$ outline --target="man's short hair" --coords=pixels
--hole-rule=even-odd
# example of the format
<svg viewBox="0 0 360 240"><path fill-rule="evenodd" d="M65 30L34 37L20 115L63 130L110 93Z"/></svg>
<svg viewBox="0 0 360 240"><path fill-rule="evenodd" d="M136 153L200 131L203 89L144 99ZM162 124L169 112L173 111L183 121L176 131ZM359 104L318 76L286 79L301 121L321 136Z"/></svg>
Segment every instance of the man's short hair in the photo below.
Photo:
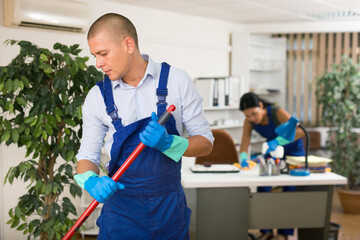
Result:
<svg viewBox="0 0 360 240"><path fill-rule="evenodd" d="M114 36L118 38L120 37L122 41L125 37L131 37L134 41L137 48L139 48L138 45L138 38L136 29L132 22L127 18L119 14L113 13L108 13L100 17L93 23L89 29L87 37L88 40L94 36L102 30L106 29L107 30L114 34Z"/></svg>

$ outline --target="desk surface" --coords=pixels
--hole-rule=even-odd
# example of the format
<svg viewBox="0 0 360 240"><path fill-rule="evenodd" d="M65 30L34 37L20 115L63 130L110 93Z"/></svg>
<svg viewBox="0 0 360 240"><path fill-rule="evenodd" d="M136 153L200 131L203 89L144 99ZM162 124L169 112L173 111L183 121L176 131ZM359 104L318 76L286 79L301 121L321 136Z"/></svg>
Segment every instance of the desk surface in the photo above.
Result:
<svg viewBox="0 0 360 240"><path fill-rule="evenodd" d="M293 185L291 186L321 185L343 185L347 183L347 178L331 172L323 173L312 173L308 176L303 177L293 176L286 174L282 174L278 176L259 176L259 171L258 167L255 167L250 170L245 171L241 171L238 173L192 173L189 167L194 162L194 158L183 157L182 178L182 184L184 188L203 188L226 187L247 187L270 186L286 186Z"/></svg>

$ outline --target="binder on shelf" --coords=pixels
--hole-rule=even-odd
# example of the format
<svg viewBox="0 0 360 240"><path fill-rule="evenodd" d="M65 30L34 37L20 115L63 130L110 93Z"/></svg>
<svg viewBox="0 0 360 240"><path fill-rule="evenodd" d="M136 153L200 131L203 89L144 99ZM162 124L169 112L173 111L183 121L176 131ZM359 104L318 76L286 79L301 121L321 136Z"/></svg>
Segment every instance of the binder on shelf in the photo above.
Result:
<svg viewBox="0 0 360 240"><path fill-rule="evenodd" d="M229 100L230 96L230 78L226 77L225 80L225 106L229 106L230 104L230 98Z"/></svg>
<svg viewBox="0 0 360 240"><path fill-rule="evenodd" d="M211 97L212 95L212 106L219 106L219 88L217 79L212 79L211 84L212 93Z"/></svg>
<svg viewBox="0 0 360 240"><path fill-rule="evenodd" d="M219 78L221 79L216 79L217 84L218 88L218 105L216 106L223 107L225 106L225 79L223 78Z"/></svg>
<svg viewBox="0 0 360 240"><path fill-rule="evenodd" d="M245 81L240 77L211 77L205 78L195 78L195 84L199 92L203 99L203 107L218 107L237 106L240 98L243 93L245 89L243 85Z"/></svg>

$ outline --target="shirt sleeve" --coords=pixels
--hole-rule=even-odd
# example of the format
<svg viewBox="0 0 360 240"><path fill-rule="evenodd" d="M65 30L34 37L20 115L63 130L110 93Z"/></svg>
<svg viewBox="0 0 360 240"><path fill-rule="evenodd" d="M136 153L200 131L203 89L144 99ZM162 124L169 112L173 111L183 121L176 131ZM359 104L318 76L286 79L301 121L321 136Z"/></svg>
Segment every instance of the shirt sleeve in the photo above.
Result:
<svg viewBox="0 0 360 240"><path fill-rule="evenodd" d="M101 122L101 115L103 111L101 108L105 109L101 94L95 85L90 91L87 96L84 103L82 110L83 118L83 122L82 129L83 133L79 150L78 154L76 156L77 160L89 160L99 167L101 155L101 151L106 133L108 131L108 127Z"/></svg>
<svg viewBox="0 0 360 240"><path fill-rule="evenodd" d="M181 83L179 88L181 97L182 105L181 103L182 109L182 121L187 132L189 136L201 135L206 138L213 144L214 139L208 122L204 114L202 106L203 99L198 92L190 76L186 73L182 72L182 78Z"/></svg>

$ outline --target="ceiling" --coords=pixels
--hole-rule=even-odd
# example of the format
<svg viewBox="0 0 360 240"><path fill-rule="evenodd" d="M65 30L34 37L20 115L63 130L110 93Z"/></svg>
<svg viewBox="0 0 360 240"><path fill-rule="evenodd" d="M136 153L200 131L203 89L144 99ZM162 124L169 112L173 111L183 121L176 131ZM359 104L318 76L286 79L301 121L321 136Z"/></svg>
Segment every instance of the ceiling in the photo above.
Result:
<svg viewBox="0 0 360 240"><path fill-rule="evenodd" d="M180 13L216 19L245 24L256 23L277 23L290 22L311 21L334 20L360 20L360 0L113 0L111 1L144 7L160 9Z"/></svg>

